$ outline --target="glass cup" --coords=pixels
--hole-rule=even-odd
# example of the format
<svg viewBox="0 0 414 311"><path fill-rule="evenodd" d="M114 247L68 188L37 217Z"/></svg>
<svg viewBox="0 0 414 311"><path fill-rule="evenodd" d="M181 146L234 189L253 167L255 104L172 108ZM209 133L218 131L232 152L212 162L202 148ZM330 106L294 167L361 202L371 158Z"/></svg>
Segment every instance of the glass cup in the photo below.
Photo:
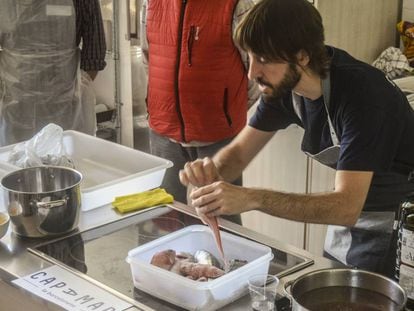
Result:
<svg viewBox="0 0 414 311"><path fill-rule="evenodd" d="M255 311L271 311L275 310L275 302L278 284L279 284L279 279L272 275L264 274L252 275L248 280L249 293L250 293L252 309Z"/></svg>

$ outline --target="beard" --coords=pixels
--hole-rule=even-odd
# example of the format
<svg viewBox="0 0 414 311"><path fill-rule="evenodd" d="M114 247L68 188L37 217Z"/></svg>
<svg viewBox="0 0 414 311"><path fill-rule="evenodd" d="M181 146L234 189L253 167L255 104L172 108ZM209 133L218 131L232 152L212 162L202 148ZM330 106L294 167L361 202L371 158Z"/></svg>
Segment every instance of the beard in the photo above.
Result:
<svg viewBox="0 0 414 311"><path fill-rule="evenodd" d="M259 78L256 79L256 82L262 85L266 86L271 89L272 92L270 94L262 93L262 96L265 102L275 101L279 100L290 93L301 79L301 75L297 69L295 64L289 64L288 70L281 81L278 85L273 85L270 83Z"/></svg>

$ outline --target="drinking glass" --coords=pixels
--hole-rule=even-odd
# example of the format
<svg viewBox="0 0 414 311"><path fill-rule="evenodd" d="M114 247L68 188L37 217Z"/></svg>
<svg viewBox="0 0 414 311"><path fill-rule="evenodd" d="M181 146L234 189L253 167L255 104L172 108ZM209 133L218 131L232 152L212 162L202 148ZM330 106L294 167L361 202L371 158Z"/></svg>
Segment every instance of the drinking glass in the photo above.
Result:
<svg viewBox="0 0 414 311"><path fill-rule="evenodd" d="M265 274L258 274L256 275L252 275L248 280L249 293L250 293L252 309L255 311L271 311L275 310L275 303L277 288L279 283L279 279L273 275Z"/></svg>

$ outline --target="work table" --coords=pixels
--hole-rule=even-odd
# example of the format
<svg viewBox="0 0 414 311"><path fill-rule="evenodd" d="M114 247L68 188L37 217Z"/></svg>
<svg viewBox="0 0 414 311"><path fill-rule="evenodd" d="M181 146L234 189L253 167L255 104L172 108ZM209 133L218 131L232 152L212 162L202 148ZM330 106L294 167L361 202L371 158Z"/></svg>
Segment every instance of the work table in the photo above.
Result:
<svg viewBox="0 0 414 311"><path fill-rule="evenodd" d="M61 308L51 303L45 302L31 294L16 288L11 282L14 278L18 278L52 266L53 263L28 251L28 249L45 242L45 240L33 239L23 239L12 233L10 228L8 233L0 242L0 269L3 270L0 274L0 279L4 281L0 284L0 288L5 289L10 297L22 295L28 299L34 301L34 305L39 304L43 306L43 310L61 310ZM279 293L283 294L283 286L285 282L292 280L306 273L314 270L339 266L338 264L332 261L321 257L317 257L303 250L291 246L228 221L224 219L219 219L220 226L228 231L247 237L274 248L280 249L299 256L306 258L306 267L298 271L292 271L285 276L284 274L280 275L281 280L280 284ZM110 224L112 229L117 227L122 228L134 223L135 220L134 216L146 218L156 217L159 209L150 209L125 215L118 214L108 205L85 212L81 212L79 227L80 232ZM141 302L126 296L98 282L93 282L95 286L103 288L135 306L127 310L147 310L158 309L162 307L163 302L159 300L151 308ZM220 310L250 310L250 301L248 295L246 295L230 304ZM175 201L174 204L168 206L169 209L176 210L188 215L195 216L193 208ZM24 303L23 299L15 299L15 303ZM82 273L78 272L76 276L83 277ZM8 303L13 303L13 299L8 299ZM133 287L132 280L128 286ZM169 310L180 310L171 307Z"/></svg>

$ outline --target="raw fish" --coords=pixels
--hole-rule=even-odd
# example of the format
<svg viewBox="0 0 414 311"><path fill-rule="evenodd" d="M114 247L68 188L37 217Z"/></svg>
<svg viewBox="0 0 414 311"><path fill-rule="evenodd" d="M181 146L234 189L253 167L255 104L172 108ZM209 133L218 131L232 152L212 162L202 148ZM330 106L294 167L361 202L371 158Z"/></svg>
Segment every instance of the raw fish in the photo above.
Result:
<svg viewBox="0 0 414 311"><path fill-rule="evenodd" d="M226 270L226 273L230 272L239 268L247 264L248 262L247 260L231 259L228 263L228 270Z"/></svg>
<svg viewBox="0 0 414 311"><path fill-rule="evenodd" d="M197 250L194 254L194 258L197 263L204 264L208 264L216 267L221 268L221 265L215 256L214 256L209 252L205 250Z"/></svg>
<svg viewBox="0 0 414 311"><path fill-rule="evenodd" d="M191 279L196 280L205 281L211 278L216 278L225 274L224 271L216 267L210 265L191 262L189 257L184 258L180 258L176 256L176 251L169 249L167 250L161 251L154 254L152 258L150 263L161 268L165 269Z"/></svg>
<svg viewBox="0 0 414 311"><path fill-rule="evenodd" d="M216 267L210 265L204 264L195 263L187 262L181 262L180 269L181 274L186 276L190 276L192 279L197 280L204 277L209 278L217 278L225 274L226 273L222 270Z"/></svg>
<svg viewBox="0 0 414 311"><path fill-rule="evenodd" d="M186 260L192 262L196 262L196 260L192 254L188 252L177 252L176 254L176 258L182 260Z"/></svg>
<svg viewBox="0 0 414 311"><path fill-rule="evenodd" d="M155 253L152 258L150 263L154 265L167 270L171 270L176 260L176 253L174 250L168 249L169 250L165 250Z"/></svg>

